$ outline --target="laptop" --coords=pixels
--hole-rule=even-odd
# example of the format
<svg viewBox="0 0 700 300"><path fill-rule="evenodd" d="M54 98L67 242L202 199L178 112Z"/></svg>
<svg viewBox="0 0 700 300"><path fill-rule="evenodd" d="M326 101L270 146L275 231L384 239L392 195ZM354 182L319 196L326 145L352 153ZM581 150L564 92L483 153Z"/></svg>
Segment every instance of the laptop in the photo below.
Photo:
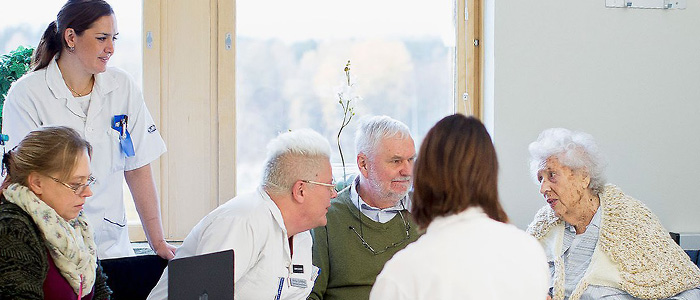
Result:
<svg viewBox="0 0 700 300"><path fill-rule="evenodd" d="M168 267L168 298L172 300L233 300L234 283L234 255L233 250L226 250L224 251L189 257L175 259L169 262Z"/></svg>

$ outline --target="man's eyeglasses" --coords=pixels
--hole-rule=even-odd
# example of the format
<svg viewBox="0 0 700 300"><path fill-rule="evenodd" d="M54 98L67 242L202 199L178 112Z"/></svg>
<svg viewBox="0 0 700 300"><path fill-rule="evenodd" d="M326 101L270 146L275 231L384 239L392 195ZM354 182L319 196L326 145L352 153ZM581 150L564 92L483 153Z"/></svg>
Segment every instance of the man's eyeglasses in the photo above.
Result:
<svg viewBox="0 0 700 300"><path fill-rule="evenodd" d="M372 254L377 255L384 253L390 249L401 245L410 239L410 225L405 219L401 211L397 211L402 220L404 224L406 236L403 239L388 246L381 250L377 251L372 246L367 243L362 234L358 233L352 225L348 227L355 233L362 243L362 245L372 253ZM360 218L360 228L362 232L362 222Z"/></svg>
<svg viewBox="0 0 700 300"><path fill-rule="evenodd" d="M45 175L50 178L54 181L61 184L66 187L70 189L77 195L83 193L86 188L94 184L96 180L92 175L90 175L85 184L69 184L62 181L58 179L48 175Z"/></svg>
<svg viewBox="0 0 700 300"><path fill-rule="evenodd" d="M328 184L330 183L324 183L315 181L307 180L299 180L305 183L314 184L324 186L329 188L333 191L331 192L335 192L335 185L334 183Z"/></svg>

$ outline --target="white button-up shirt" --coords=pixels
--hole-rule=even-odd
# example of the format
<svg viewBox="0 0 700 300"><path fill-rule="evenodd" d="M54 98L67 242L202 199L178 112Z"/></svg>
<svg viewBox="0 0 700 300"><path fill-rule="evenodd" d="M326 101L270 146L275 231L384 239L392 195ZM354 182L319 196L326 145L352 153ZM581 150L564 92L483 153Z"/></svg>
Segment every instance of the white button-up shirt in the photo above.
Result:
<svg viewBox="0 0 700 300"><path fill-rule="evenodd" d="M293 236L293 256L290 250L286 229L280 210L263 189L259 188L256 192L239 195L219 207L205 217L194 227L178 250L175 259L232 249L234 253L234 299L305 299L311 292L318 269L312 266L312 239L308 230ZM158 283L149 295L148 300L156 300L167 299L168 273L167 267ZM281 297L276 298L279 292Z"/></svg>

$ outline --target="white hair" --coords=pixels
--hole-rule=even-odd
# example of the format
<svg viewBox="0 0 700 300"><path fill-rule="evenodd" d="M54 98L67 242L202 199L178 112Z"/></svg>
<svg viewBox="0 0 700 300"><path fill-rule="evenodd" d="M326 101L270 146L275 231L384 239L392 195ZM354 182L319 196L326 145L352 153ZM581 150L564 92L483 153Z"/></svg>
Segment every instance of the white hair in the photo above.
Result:
<svg viewBox="0 0 700 300"><path fill-rule="evenodd" d="M403 139L411 137L408 126L403 123L388 116L383 115L381 116L375 116L361 119L355 134L355 149L357 154L363 153L369 156L373 156L382 140L386 138L396 138Z"/></svg>
<svg viewBox="0 0 700 300"><path fill-rule="evenodd" d="M313 130L305 128L279 134L276 138L270 141L267 146L268 151L263 178L263 185L270 193L283 193L291 190L294 183L299 180L312 180L320 172L321 164L324 160L329 162L330 152L330 145L326 138Z"/></svg>
<svg viewBox="0 0 700 300"><path fill-rule="evenodd" d="M572 131L564 128L550 128L541 132L536 141L531 143L528 148L531 156L530 161L530 170L533 177L537 182L537 173L545 167L546 160L550 157L555 156L561 164L575 171L580 170L587 172L591 180L589 186L595 193L600 193L606 182L604 176L605 160L594 140L591 135L583 132Z"/></svg>

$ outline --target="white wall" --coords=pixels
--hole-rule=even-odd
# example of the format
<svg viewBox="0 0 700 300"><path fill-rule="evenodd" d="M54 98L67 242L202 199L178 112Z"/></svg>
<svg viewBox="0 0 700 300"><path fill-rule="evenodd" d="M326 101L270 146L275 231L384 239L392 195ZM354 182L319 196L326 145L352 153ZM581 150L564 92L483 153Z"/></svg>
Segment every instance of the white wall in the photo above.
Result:
<svg viewBox="0 0 700 300"><path fill-rule="evenodd" d="M525 228L544 201L529 176L527 146L544 128L563 127L591 133L609 160L607 178L626 192L647 204L668 230L680 232L700 232L700 4L695 0L689 0L686 10L635 9L605 8L605 0L575 0L503 1L487 0L486 13L494 22L492 42L486 41L487 51L492 51L491 69L485 73L494 77L487 85L485 95L491 95L493 103L491 110L486 112L485 123L490 124L500 161L500 196L507 212L518 227Z"/></svg>

